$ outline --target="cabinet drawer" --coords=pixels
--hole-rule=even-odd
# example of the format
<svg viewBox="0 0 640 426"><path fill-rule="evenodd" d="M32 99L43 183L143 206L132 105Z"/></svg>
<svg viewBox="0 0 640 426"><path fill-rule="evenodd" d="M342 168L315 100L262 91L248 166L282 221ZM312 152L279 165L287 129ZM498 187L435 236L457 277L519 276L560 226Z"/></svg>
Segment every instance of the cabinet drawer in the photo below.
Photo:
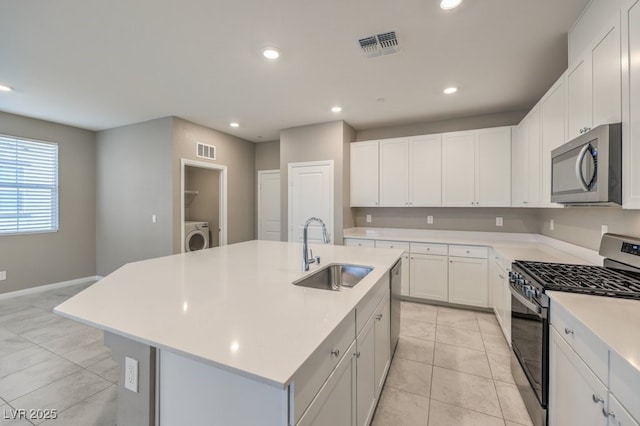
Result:
<svg viewBox="0 0 640 426"><path fill-rule="evenodd" d="M356 308L356 335L359 334L371 315L373 314L380 301L390 289L390 278L389 274L385 274L367 294L362 299L358 304Z"/></svg>
<svg viewBox="0 0 640 426"><path fill-rule="evenodd" d="M343 356L347 354L347 350L355 338L355 309L343 320L319 346L294 375L293 379L294 387L294 409L295 421L297 422Z"/></svg>
<svg viewBox="0 0 640 426"><path fill-rule="evenodd" d="M375 240L363 239L345 238L344 241L344 245L347 246L372 247L375 247Z"/></svg>
<svg viewBox="0 0 640 426"><path fill-rule="evenodd" d="M378 248L389 248L402 249L406 251L410 251L410 246L409 242L399 241L390 241L376 240L375 243L375 247Z"/></svg>
<svg viewBox="0 0 640 426"><path fill-rule="evenodd" d="M465 257L487 259L488 257L488 247L477 246L455 245L449 245L449 255L457 257Z"/></svg>
<svg viewBox="0 0 640 426"><path fill-rule="evenodd" d="M616 353L612 350L610 353L610 388L611 392L618 400L621 404L636 420L640 421L640 371L635 367L630 364ZM617 413L616 411L616 419L618 419ZM621 424L626 425L626 423Z"/></svg>
<svg viewBox="0 0 640 426"><path fill-rule="evenodd" d="M411 253L431 254L436 255L448 255L448 244L424 243L416 243L412 242L410 245L410 249Z"/></svg>
<svg viewBox="0 0 640 426"><path fill-rule="evenodd" d="M551 324L562 337L584 361L603 383L608 383L608 347L594 334L563 307L559 304L551 300L549 320Z"/></svg>

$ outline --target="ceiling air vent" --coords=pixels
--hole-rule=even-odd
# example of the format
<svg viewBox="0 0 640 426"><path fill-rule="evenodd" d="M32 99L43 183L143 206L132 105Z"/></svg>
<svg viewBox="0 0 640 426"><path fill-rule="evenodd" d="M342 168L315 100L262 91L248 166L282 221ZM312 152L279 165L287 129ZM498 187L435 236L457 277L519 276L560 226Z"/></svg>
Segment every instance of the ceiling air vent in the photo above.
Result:
<svg viewBox="0 0 640 426"><path fill-rule="evenodd" d="M197 157L209 159L214 160L216 159L216 147L211 145L204 144L199 142L197 142L197 146L196 155Z"/></svg>
<svg viewBox="0 0 640 426"><path fill-rule="evenodd" d="M369 58L375 57L377 56L390 54L398 52L399 48L398 38L395 31L390 31L392 32L383 33L359 39L359 45L364 55Z"/></svg>

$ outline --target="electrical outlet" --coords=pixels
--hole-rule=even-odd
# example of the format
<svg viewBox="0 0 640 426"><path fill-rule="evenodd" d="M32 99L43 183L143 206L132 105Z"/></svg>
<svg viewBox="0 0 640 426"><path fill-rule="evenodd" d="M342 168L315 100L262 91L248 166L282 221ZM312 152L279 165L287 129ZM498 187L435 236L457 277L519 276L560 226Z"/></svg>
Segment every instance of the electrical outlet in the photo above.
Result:
<svg viewBox="0 0 640 426"><path fill-rule="evenodd" d="M608 232L608 226L606 225L601 225L601 233L602 235Z"/></svg>
<svg viewBox="0 0 640 426"><path fill-rule="evenodd" d="M6 280L6 271L0 271L0 281L5 280Z"/></svg>
<svg viewBox="0 0 640 426"><path fill-rule="evenodd" d="M429 215L428 217L427 215L427 222L428 224L432 224L434 223L434 219L433 216Z"/></svg>
<svg viewBox="0 0 640 426"><path fill-rule="evenodd" d="M157 221L156 215L154 213L152 216L152 223L156 223Z"/></svg>
<svg viewBox="0 0 640 426"><path fill-rule="evenodd" d="M503 225L503 218L501 217L496 217L496 226L498 227L502 227Z"/></svg>
<svg viewBox="0 0 640 426"><path fill-rule="evenodd" d="M549 226L551 231L555 230L554 229L554 219L550 219L550 223Z"/></svg>
<svg viewBox="0 0 640 426"><path fill-rule="evenodd" d="M138 392L138 361L129 357L125 357L125 388L130 390L136 393Z"/></svg>
<svg viewBox="0 0 640 426"><path fill-rule="evenodd" d="M372 216L369 214L367 214L366 217L366 221L367 223L371 223L372 221Z"/></svg>

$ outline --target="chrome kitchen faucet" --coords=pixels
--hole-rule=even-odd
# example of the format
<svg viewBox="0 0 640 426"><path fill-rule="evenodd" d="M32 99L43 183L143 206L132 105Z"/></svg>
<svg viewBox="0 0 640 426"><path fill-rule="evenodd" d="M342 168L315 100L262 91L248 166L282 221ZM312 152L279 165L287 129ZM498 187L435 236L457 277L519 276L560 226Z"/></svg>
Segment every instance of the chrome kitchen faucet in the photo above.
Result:
<svg viewBox="0 0 640 426"><path fill-rule="evenodd" d="M321 224L322 228L323 238L324 243L329 243L330 239L325 225L323 221L319 218L315 217L311 217L305 222L303 230L303 260L302 264L303 272L309 270L309 265L313 263L320 264L320 256L313 257L313 252L309 256L308 245L308 228L309 224L313 222L317 222Z"/></svg>

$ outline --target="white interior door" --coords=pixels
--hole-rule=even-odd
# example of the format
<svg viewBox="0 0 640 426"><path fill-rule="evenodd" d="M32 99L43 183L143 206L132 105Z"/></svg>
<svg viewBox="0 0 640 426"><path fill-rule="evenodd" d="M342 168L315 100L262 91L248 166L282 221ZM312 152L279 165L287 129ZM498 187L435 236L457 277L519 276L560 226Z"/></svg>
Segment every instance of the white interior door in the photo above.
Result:
<svg viewBox="0 0 640 426"><path fill-rule="evenodd" d="M281 236L280 227L280 170L258 171L258 239L263 240L280 241Z"/></svg>
<svg viewBox="0 0 640 426"><path fill-rule="evenodd" d="M333 161L323 161L321 162L290 163L288 176L289 182L289 241L301 242L303 238L303 229L305 221L312 216L323 220L331 236L334 234L333 229ZM309 227L308 241L322 243L322 234L320 225L314 222Z"/></svg>

